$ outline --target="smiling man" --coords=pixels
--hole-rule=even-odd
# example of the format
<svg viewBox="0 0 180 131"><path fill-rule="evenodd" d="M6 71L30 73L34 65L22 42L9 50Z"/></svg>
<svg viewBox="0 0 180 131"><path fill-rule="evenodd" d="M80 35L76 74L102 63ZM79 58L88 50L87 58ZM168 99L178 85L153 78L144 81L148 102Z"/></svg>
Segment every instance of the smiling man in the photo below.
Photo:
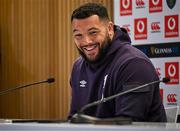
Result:
<svg viewBox="0 0 180 131"><path fill-rule="evenodd" d="M109 47L109 43L111 42L114 31L113 30L113 23L109 21L105 18L102 18L105 20L99 20L101 19L98 15L93 15L86 19L74 19L72 22L74 39L77 47L80 53L87 61L91 62L95 62L101 59L101 57L103 57L107 51L107 50Z"/></svg>
<svg viewBox="0 0 180 131"><path fill-rule="evenodd" d="M80 54L80 56L75 62L73 66L70 82L71 87L72 91L72 96L71 107L69 115L69 119L80 109L87 104L101 99L133 88L143 84L158 80L158 76L157 75L154 67L149 59L140 51L134 47L130 45L131 41L125 29L123 29L115 25L110 21L108 16L107 9L103 6L99 4L93 3L89 3L81 6L73 11L71 18L72 28L74 40L76 46ZM109 118L122 116L127 117L131 117L135 121L166 122L166 117L163 105L161 99L159 91L159 84L155 84L155 85L145 88L137 90L125 95L116 98L111 101L89 108L85 110L85 114L101 118Z"/></svg>

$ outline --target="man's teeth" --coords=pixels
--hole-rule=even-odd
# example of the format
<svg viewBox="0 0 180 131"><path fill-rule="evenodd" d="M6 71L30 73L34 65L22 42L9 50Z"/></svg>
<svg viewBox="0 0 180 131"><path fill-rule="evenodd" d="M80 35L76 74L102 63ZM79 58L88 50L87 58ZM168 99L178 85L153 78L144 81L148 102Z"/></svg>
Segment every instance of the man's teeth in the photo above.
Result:
<svg viewBox="0 0 180 131"><path fill-rule="evenodd" d="M89 45L91 46L87 46L82 49L84 49L88 51L95 49L97 46L98 45Z"/></svg>

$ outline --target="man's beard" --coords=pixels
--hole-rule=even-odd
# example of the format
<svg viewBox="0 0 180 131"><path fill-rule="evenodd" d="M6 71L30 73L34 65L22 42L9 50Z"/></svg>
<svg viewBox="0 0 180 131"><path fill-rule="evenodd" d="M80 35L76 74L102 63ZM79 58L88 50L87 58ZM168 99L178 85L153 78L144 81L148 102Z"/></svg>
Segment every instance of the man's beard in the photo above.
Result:
<svg viewBox="0 0 180 131"><path fill-rule="evenodd" d="M79 53L87 62L92 64L97 62L101 60L103 58L104 58L110 47L112 41L111 40L109 36L107 34L107 37L104 41L102 45L102 46L101 48L99 44L98 43L99 52L96 57L96 58L92 60L87 58L84 52L78 48L77 48Z"/></svg>

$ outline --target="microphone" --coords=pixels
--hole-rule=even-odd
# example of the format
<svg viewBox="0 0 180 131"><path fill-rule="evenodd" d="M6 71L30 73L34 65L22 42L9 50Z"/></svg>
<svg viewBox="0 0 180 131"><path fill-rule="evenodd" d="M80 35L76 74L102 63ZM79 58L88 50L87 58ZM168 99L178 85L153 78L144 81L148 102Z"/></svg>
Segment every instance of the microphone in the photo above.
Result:
<svg viewBox="0 0 180 131"><path fill-rule="evenodd" d="M151 82L134 88L123 92L118 93L114 95L104 98L100 100L95 101L84 106L75 114L74 114L70 120L71 123L89 123L104 124L104 123L107 124L107 123L114 124L124 124L131 123L132 120L130 118L124 117L120 117L119 119L117 118L107 118L103 119L90 116L84 114L84 111L89 108L106 102L118 97L119 96L121 96L136 90L161 82L166 83L170 81L170 78L168 77L164 77L163 79Z"/></svg>
<svg viewBox="0 0 180 131"><path fill-rule="evenodd" d="M55 82L55 79L53 78L49 78L46 80L41 81L28 84L22 86L18 86L14 88L10 88L6 90L0 91L0 96L11 92L12 91L26 87L29 87L30 86L39 84L44 83L51 83Z"/></svg>

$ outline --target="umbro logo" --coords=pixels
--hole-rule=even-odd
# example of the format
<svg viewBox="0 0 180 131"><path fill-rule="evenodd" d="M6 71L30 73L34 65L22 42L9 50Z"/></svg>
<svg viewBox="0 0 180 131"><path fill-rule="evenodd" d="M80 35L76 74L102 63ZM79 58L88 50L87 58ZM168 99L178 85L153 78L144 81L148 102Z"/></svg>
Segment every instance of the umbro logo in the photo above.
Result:
<svg viewBox="0 0 180 131"><path fill-rule="evenodd" d="M81 80L80 83L80 87L86 87L87 82L85 80Z"/></svg>

